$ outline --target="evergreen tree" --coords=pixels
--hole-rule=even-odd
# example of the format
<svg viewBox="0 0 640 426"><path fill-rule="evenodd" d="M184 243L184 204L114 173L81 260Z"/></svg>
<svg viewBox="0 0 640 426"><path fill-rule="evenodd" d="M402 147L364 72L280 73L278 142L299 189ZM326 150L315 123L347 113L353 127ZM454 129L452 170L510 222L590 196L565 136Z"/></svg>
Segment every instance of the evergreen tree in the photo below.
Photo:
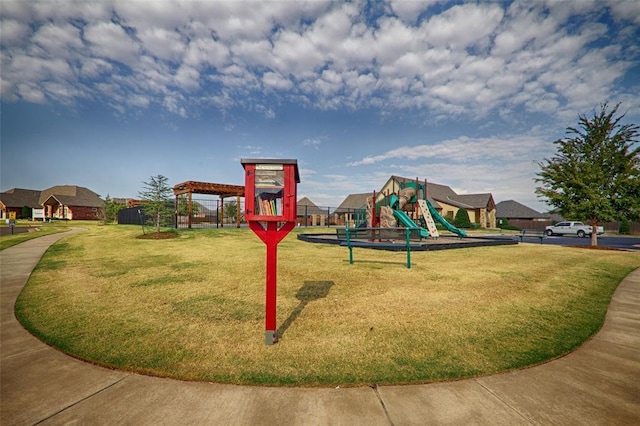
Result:
<svg viewBox="0 0 640 426"><path fill-rule="evenodd" d="M640 128L634 124L621 124L624 114L616 116L619 103L609 113L606 102L592 119L580 114L578 128L567 127L567 137L555 141L557 153L551 158L539 163L541 170L535 180L542 185L536 189L536 193L551 205L557 208L564 217L586 221L592 226L592 245L597 245L597 236L596 227L605 222L623 218L636 219L640 214L640 148L637 144Z"/></svg>
<svg viewBox="0 0 640 426"><path fill-rule="evenodd" d="M459 228L470 228L471 224L469 216L467 210L463 208L459 208L455 216L454 223L455 226Z"/></svg>
<svg viewBox="0 0 640 426"><path fill-rule="evenodd" d="M148 182L143 182L144 186L143 190L139 194L143 203L144 212L149 218L149 222L156 227L156 232L160 234L160 227L167 222L173 212L174 208L172 201L173 190L167 185L168 178L162 175L151 176Z"/></svg>

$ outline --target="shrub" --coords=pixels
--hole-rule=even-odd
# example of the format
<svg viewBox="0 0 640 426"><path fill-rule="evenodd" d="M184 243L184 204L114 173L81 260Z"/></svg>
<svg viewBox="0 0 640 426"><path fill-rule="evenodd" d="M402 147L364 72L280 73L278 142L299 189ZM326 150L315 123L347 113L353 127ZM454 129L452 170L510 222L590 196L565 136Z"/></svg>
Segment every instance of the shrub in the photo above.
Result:
<svg viewBox="0 0 640 426"><path fill-rule="evenodd" d="M23 206L21 210L21 213L20 218L23 219L31 219L32 215L32 210L31 208L27 206Z"/></svg>
<svg viewBox="0 0 640 426"><path fill-rule="evenodd" d="M625 219L623 219L620 223L618 233L619 231L619 234L629 235L631 232L631 227L629 222Z"/></svg>
<svg viewBox="0 0 640 426"><path fill-rule="evenodd" d="M471 224L468 213L465 209L461 208L457 211L457 212L455 216L454 223L455 226L459 228L470 228Z"/></svg>

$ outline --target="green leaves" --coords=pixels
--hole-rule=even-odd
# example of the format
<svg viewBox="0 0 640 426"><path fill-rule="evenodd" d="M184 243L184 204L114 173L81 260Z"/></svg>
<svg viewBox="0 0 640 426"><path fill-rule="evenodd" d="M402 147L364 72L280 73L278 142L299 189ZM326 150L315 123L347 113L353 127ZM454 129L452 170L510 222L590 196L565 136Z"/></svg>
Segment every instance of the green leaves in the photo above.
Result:
<svg viewBox="0 0 640 426"><path fill-rule="evenodd" d="M637 146L640 127L635 124L621 124L625 114L617 115L619 103L609 111L608 104L604 103L597 114L590 118L580 114L578 127L567 127L566 137L555 141L557 152L554 156L539 163L541 169L535 180L542 185L536 189L536 193L557 209L566 217L588 221L594 224L623 218L634 219L640 216L640 146Z"/></svg>

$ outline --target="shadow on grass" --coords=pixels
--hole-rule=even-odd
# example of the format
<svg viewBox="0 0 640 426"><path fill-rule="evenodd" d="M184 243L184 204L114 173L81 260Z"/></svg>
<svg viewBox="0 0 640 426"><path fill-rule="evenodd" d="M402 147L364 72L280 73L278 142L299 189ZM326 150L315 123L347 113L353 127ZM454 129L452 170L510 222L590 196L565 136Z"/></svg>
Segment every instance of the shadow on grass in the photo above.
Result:
<svg viewBox="0 0 640 426"><path fill-rule="evenodd" d="M301 313L308 303L312 302L312 301L327 297L331 287L334 285L334 281L305 281L303 286L296 292L296 297L300 302L291 313L287 319L283 322L277 330L278 337L281 337Z"/></svg>

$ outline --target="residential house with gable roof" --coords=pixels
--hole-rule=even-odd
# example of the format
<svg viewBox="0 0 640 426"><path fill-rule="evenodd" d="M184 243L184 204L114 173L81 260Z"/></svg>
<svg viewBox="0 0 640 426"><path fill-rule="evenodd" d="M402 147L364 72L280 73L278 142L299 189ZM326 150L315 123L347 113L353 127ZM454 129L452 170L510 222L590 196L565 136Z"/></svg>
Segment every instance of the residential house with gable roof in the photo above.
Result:
<svg viewBox="0 0 640 426"><path fill-rule="evenodd" d="M321 209L307 197L305 197L297 201L297 222L299 226L325 226L327 215L328 217L327 211Z"/></svg>
<svg viewBox="0 0 640 426"><path fill-rule="evenodd" d="M23 217L23 208L28 207L31 211L31 220L39 219L43 219L43 208L39 201L40 199L41 191L18 188L13 188L1 193L0 194L0 219L7 219L12 211L17 218L27 219L27 217Z"/></svg>
<svg viewBox="0 0 640 426"><path fill-rule="evenodd" d="M349 225L350 226L354 226L366 219L364 215L368 199L372 198L372 192L367 193L349 194L338 207L333 212L335 224L341 226Z"/></svg>
<svg viewBox="0 0 640 426"><path fill-rule="evenodd" d="M553 222L550 214L543 214L514 200L508 200L497 203L496 207L498 220L504 220L508 221L508 224L522 229L537 229L542 230Z"/></svg>
<svg viewBox="0 0 640 426"><path fill-rule="evenodd" d="M98 194L84 187L73 185L59 185L41 191L16 188L0 193L0 206L3 218L7 218L10 211L21 211L24 205L33 209L35 220L37 211L43 212L41 218L51 218L75 220L97 220L102 217L104 202Z"/></svg>

